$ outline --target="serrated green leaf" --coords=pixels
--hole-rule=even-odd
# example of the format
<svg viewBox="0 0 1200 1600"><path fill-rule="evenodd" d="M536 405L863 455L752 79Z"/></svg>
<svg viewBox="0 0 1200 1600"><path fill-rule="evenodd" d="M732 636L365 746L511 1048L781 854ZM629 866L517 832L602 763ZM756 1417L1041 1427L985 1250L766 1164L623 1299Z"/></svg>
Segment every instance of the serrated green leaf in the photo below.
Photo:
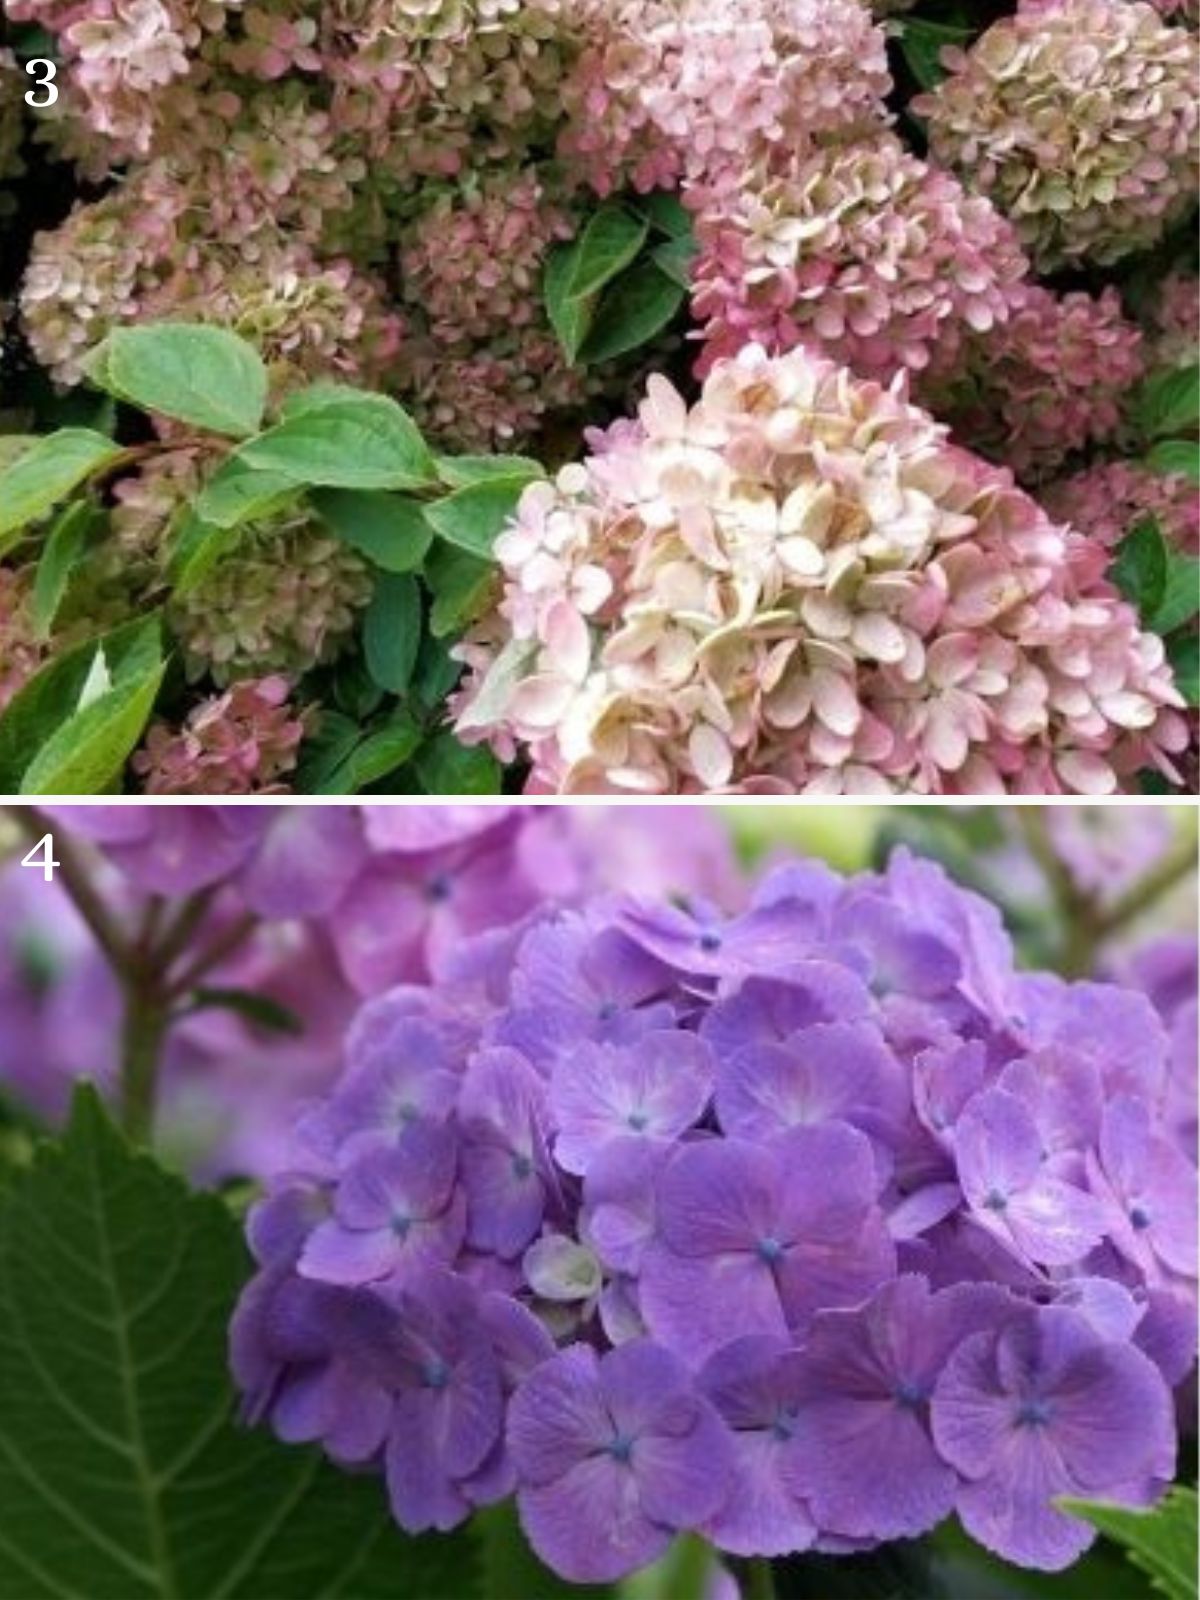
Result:
<svg viewBox="0 0 1200 1600"><path fill-rule="evenodd" d="M324 793L358 794L370 785L381 781L406 763L419 747L423 736L422 728L413 718L401 712L356 745L337 772L330 787Z"/></svg>
<svg viewBox="0 0 1200 1600"><path fill-rule="evenodd" d="M202 488L192 507L196 517L209 525L223 529L236 528L249 521L268 515L286 505L300 493L299 486L291 479L282 474L255 469L235 454L225 461Z"/></svg>
<svg viewBox="0 0 1200 1600"><path fill-rule="evenodd" d="M364 555L383 571L397 573L415 572L421 565L432 541L433 534L418 503L405 496L373 490L320 489L310 493L310 501L331 532Z"/></svg>
<svg viewBox="0 0 1200 1600"><path fill-rule="evenodd" d="M240 459L260 469L277 472L299 483L315 487L405 491L433 486L437 481L432 456L415 424L401 406L388 397L328 386L291 408L280 422L240 448Z"/></svg>
<svg viewBox="0 0 1200 1600"><path fill-rule="evenodd" d="M481 747L468 747L460 744L451 732L444 731L425 744L414 758L414 765L423 793L433 796L448 795L498 795L502 789L502 770L490 752Z"/></svg>
<svg viewBox="0 0 1200 1600"><path fill-rule="evenodd" d="M575 253L578 245L562 245L549 253L543 275L543 300L548 317L569 364L575 365L595 312L595 300L570 299L567 289L574 270Z"/></svg>
<svg viewBox="0 0 1200 1600"><path fill-rule="evenodd" d="M1200 443L1184 440L1167 440L1155 446L1147 456L1147 464L1152 471L1166 475L1179 475L1187 477L1193 484L1200 484Z"/></svg>
<svg viewBox="0 0 1200 1600"><path fill-rule="evenodd" d="M427 505L424 510L425 517L436 534L456 547L482 559L490 559L495 541L512 517L529 479L519 477L486 480L453 492Z"/></svg>
<svg viewBox="0 0 1200 1600"><path fill-rule="evenodd" d="M1147 620L1148 628L1163 637L1169 635L1200 613L1200 562L1168 546L1162 588L1158 603Z"/></svg>
<svg viewBox="0 0 1200 1600"><path fill-rule="evenodd" d="M573 251L570 274L563 290L569 301L585 300L595 295L633 262L648 237L649 225L645 219L635 215L620 201L608 201L590 218Z"/></svg>
<svg viewBox="0 0 1200 1600"><path fill-rule="evenodd" d="M683 288L651 260L640 263L620 277L602 297L581 350L581 359L588 365L614 359L646 344L668 325L682 306L685 296Z"/></svg>
<svg viewBox="0 0 1200 1600"><path fill-rule="evenodd" d="M435 458L438 475L442 483L453 489L464 488L494 479L533 481L546 476L545 471L541 464L531 458L514 455L441 457Z"/></svg>
<svg viewBox="0 0 1200 1600"><path fill-rule="evenodd" d="M0 1193L0 1600L422 1600L482 1600L477 1544L470 1533L411 1540L395 1529L379 1477L346 1475L310 1449L293 1449L237 1424L227 1365L228 1323L235 1297L251 1266L237 1226L218 1196L198 1194L139 1154L114 1130L94 1090L79 1089L63 1141L40 1147L32 1167Z"/></svg>
<svg viewBox="0 0 1200 1600"><path fill-rule="evenodd" d="M220 987L201 987L193 990L187 1010L191 1011L213 1009L230 1011L259 1028L273 1033L297 1036L304 1032L304 1026L300 1018L290 1009L265 994L238 988Z"/></svg>
<svg viewBox="0 0 1200 1600"><path fill-rule="evenodd" d="M401 696L407 691L416 662L422 634L422 605L417 581L413 576L385 573L377 580L374 594L363 620L363 649L367 668L374 682L389 693Z"/></svg>
<svg viewBox="0 0 1200 1600"><path fill-rule="evenodd" d="M260 426L267 397L269 376L255 347L227 329L202 324L160 323L113 330L89 363L89 375L99 386L146 411L171 417L208 431L239 438L252 434Z"/></svg>
<svg viewBox="0 0 1200 1600"><path fill-rule="evenodd" d="M1063 1510L1086 1521L1124 1548L1129 1559L1149 1577L1154 1588L1171 1600L1195 1600L1198 1527L1196 1490L1177 1485L1154 1511L1141 1511L1073 1498L1060 1499L1056 1503Z"/></svg>
<svg viewBox="0 0 1200 1600"><path fill-rule="evenodd" d="M87 640L49 661L24 684L0 715L0 792L21 793L22 779L45 745L74 712L101 650L110 681L120 686L150 673L161 661L161 630L158 616L151 615L113 631L99 640Z"/></svg>
<svg viewBox="0 0 1200 1600"><path fill-rule="evenodd" d="M439 639L460 631L479 614L485 605L493 585L496 570L493 564L479 559L447 543L435 542L425 563L424 574L434 600L429 621L431 634Z"/></svg>
<svg viewBox="0 0 1200 1600"><path fill-rule="evenodd" d="M1200 364L1184 368L1170 369L1152 374L1142 385L1134 401L1133 413L1144 436L1148 441L1193 433L1200 427Z"/></svg>
<svg viewBox="0 0 1200 1600"><path fill-rule="evenodd" d="M43 516L93 474L116 460L125 452L104 435L84 429L63 429L40 439L0 472L0 555L12 545L19 530Z"/></svg>
<svg viewBox="0 0 1200 1600"><path fill-rule="evenodd" d="M188 508L184 513L172 541L167 573L176 593L182 596L194 590L213 568L238 541L237 527L215 526L204 521Z"/></svg>
<svg viewBox="0 0 1200 1600"><path fill-rule="evenodd" d="M104 522L104 515L93 501L81 500L70 505L57 520L48 536L38 563L33 589L33 613L35 630L39 638L48 638L56 616L70 584L72 576L97 530Z"/></svg>

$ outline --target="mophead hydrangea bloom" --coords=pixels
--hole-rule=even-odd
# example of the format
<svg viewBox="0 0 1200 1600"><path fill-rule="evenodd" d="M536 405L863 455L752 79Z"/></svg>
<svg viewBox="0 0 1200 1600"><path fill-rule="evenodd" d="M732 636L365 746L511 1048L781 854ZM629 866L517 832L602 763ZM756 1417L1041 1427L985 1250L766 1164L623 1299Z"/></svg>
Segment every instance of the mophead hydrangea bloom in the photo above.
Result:
<svg viewBox="0 0 1200 1600"><path fill-rule="evenodd" d="M958 431L985 455L1010 467L1020 480L1034 484L1056 473L1073 452L1120 436L1130 395L1146 370L1143 332L1125 316L1118 293L1111 285L1096 296L1078 290L1061 295L1031 282L1016 296L1008 318L983 339L971 342L964 365L964 382L952 377L945 386L929 381L922 392L938 415L952 418Z"/></svg>
<svg viewBox="0 0 1200 1600"><path fill-rule="evenodd" d="M749 174L734 192L718 193L696 220L699 257L693 269L693 311L705 341L701 369L753 342L779 353L803 343L844 363L861 376L886 380L899 371L953 373L962 362L965 336L987 332L1004 322L1029 268L1012 226L984 198L967 196L955 178L908 153L899 140L885 133L865 142L819 152L761 183Z"/></svg>
<svg viewBox="0 0 1200 1600"><path fill-rule="evenodd" d="M1184 473L1160 473L1136 462L1114 461L1099 463L1076 474L1047 485L1040 497L1048 512L1071 523L1110 553L1144 518L1154 518L1166 538L1187 554L1200 555L1200 503L1195 486Z"/></svg>
<svg viewBox="0 0 1200 1600"><path fill-rule="evenodd" d="M1195 1359L1196 1175L1193 1150L1164 1113L1176 1061L1162 1020L1137 990L1018 971L998 913L933 867L897 851L884 873L843 880L816 863L790 862L769 875L741 914L623 894L534 912L503 938L462 939L442 952L427 984L392 988L363 1008L349 1032L342 1080L298 1120L291 1149L248 1224L258 1268L232 1321L232 1360L247 1419L384 1478L393 1514L406 1531L445 1530L511 1494L538 1554L571 1582L608 1582L660 1555L678 1531L692 1530L738 1557L863 1548L928 1532L955 1511L975 1537L1009 1560L1050 1571L1070 1565L1095 1535L1055 1503L1071 1493L1138 1506L1155 1502L1175 1468L1173 1391Z"/></svg>
<svg viewBox="0 0 1200 1600"><path fill-rule="evenodd" d="M274 673L297 676L319 663L331 660L349 643L356 618L372 598L373 580L369 564L347 545L329 535L311 514L300 508L245 527L235 549L185 594L173 596L168 621L182 648L190 675L209 674L219 686L236 679Z"/></svg>
<svg viewBox="0 0 1200 1600"><path fill-rule="evenodd" d="M755 346L715 366L691 409L663 377L652 378L636 424L617 423L588 460L528 489L495 550L506 577L503 599L458 650L471 673L455 705L460 737L490 740L503 758L528 753L533 791L663 793L763 787L781 792L1109 792L1148 761L1165 763L1187 738L1160 639L1140 631L1134 612L1103 581L1077 585L1071 556L1078 536L1057 525L1003 473L948 443L945 429L908 402L900 385L885 390L800 349L775 360Z"/></svg>
<svg viewBox="0 0 1200 1600"><path fill-rule="evenodd" d="M239 682L223 694L198 703L178 730L158 721L149 728L142 748L135 752L130 763L144 794L236 795L286 792L285 776L295 768L298 748L306 732L306 719L289 704L290 684L279 676Z"/></svg>
<svg viewBox="0 0 1200 1600"><path fill-rule="evenodd" d="M1193 202L1197 185L1197 130L1200 123L1195 87L1198 60L1195 40L1185 30L1167 25L1150 4L1127 0L1026 0L1016 15L996 22L968 49L942 53L950 72L934 91L914 100L912 109L926 121L932 154L1011 216L1037 265L1045 271L1084 260L1108 264L1154 244Z"/></svg>
<svg viewBox="0 0 1200 1600"><path fill-rule="evenodd" d="M723 187L753 161L788 161L798 152L851 137L886 121L883 103L890 87L884 34L858 0L622 0L590 0L585 10L592 28L563 90L567 119L558 148L602 195L628 180L639 191L672 186L684 179Z"/></svg>

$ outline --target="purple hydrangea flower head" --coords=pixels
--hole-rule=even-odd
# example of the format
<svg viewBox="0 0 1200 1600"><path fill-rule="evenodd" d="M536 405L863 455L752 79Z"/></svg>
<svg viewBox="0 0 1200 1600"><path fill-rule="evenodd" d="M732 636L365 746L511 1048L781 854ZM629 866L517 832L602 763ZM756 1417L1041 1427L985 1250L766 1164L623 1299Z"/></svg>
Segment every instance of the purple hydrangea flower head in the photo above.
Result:
<svg viewBox="0 0 1200 1600"><path fill-rule="evenodd" d="M840 1120L869 1132L899 1125L908 1107L908 1091L900 1064L887 1048L878 1029L864 1023L828 1023L801 1030L780 1044L750 1045L721 1060L717 1075L716 1110L722 1129L732 1137L765 1138L794 1127Z"/></svg>
<svg viewBox="0 0 1200 1600"><path fill-rule="evenodd" d="M716 1513L730 1491L733 1456L728 1432L713 1407L697 1391L685 1368L670 1352L647 1340L638 1340L600 1357L589 1346L575 1345L537 1368L517 1391L509 1412L508 1441L522 1484L517 1496L522 1524L535 1549L554 1569L573 1582L608 1582L660 1556L678 1531L699 1527Z"/></svg>
<svg viewBox="0 0 1200 1600"><path fill-rule="evenodd" d="M971 1333L1000 1326L1019 1303L992 1284L963 1284L932 1293L925 1278L906 1274L882 1286L862 1307L818 1313L794 1362L797 1447L789 1461L789 1482L805 1497L820 1528L849 1538L886 1539L916 1536L935 1527L954 1507L958 1477L936 1450L930 1433L929 1408L935 1382L949 1354Z"/></svg>
<svg viewBox="0 0 1200 1600"><path fill-rule="evenodd" d="M1070 1309L1052 1306L1027 1310L998 1330L973 1333L951 1354L935 1388L932 1407L933 1436L939 1451L962 1478L955 1505L967 1530L990 1550L1024 1565L1056 1571L1070 1564L1093 1542L1094 1529L1054 1507L1055 1496L1070 1495L1145 1504L1174 1469L1174 1431L1169 1391L1154 1363L1132 1345L1103 1339L1085 1317Z"/></svg>
<svg viewBox="0 0 1200 1600"><path fill-rule="evenodd" d="M692 1033L658 1030L646 1034L635 1043L617 1046L584 1044L559 1059L550 1085L550 1099L556 1126L555 1157L569 1173L585 1174L591 1161L614 1137L627 1136L675 1140L699 1122L711 1100L715 1065L707 1044Z"/></svg>
<svg viewBox="0 0 1200 1600"><path fill-rule="evenodd" d="M709 1140L681 1148L664 1170L658 1186L658 1237L645 1256L640 1285L642 1311L652 1334L692 1362L702 1361L729 1339L751 1332L785 1336L802 1328L818 1308L852 1304L895 1272L895 1256L876 1201L877 1176L869 1142L847 1124L796 1129L765 1146L739 1139Z"/></svg>
<svg viewBox="0 0 1200 1600"><path fill-rule="evenodd" d="M987 1089L970 1102L955 1126L955 1147L959 1177L972 1220L1014 1251L1020 1259L1044 1266L1065 1266L1078 1262L1104 1237L1104 1216L1095 1199L1085 1191L1052 1175L1034 1116L1023 1102L1002 1089Z"/></svg>

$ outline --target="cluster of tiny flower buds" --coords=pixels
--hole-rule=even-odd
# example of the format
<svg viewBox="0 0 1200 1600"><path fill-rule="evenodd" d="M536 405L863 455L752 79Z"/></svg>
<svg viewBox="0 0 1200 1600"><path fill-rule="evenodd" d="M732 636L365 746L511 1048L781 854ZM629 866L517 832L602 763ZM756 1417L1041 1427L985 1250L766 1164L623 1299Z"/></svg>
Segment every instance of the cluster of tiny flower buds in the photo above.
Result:
<svg viewBox="0 0 1200 1600"><path fill-rule="evenodd" d="M394 988L364 1007L350 1030L341 1082L299 1120L289 1152L247 1226L258 1269L234 1315L231 1352L247 1415L293 1442L319 1441L338 1464L383 1475L395 1519L408 1531L444 1530L515 1492L523 1526L540 1556L571 1582L608 1582L654 1559L684 1529L739 1557L860 1548L928 1532L955 1510L970 1533L1012 1562L1056 1571L1079 1557L1095 1533L1055 1505L1062 1494L1152 1504L1173 1475L1176 1441L1172 1395L1195 1359L1196 1171L1172 1111L1187 1099L1188 1055L1139 989L1018 972L997 911L929 865L897 851L885 873L845 881L813 862L781 864L732 919L706 905L609 896L563 911L544 906L504 936L460 940L436 959L431 984Z"/></svg>
<svg viewBox="0 0 1200 1600"><path fill-rule="evenodd" d="M780 792L1109 792L1150 761L1168 771L1187 734L1160 639L1140 631L1133 610L1090 568L1085 586L1075 576L1077 535L1058 526L1004 474L947 442L944 429L905 400L901 385L885 390L802 350L774 359L754 347L716 365L691 409L661 376L652 379L636 425L617 424L590 459L528 489L495 551L508 579L499 606L459 648L471 674L455 705L459 737L491 740L502 757L527 749L534 792L684 792L736 788Z"/></svg>

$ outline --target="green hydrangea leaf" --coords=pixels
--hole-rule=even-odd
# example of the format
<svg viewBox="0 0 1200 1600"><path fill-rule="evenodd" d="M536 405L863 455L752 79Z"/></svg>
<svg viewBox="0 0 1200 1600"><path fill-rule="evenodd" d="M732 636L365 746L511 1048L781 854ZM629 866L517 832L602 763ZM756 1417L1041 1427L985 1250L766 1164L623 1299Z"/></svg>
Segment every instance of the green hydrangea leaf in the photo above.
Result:
<svg viewBox="0 0 1200 1600"><path fill-rule="evenodd" d="M22 529L46 514L96 472L116 461L125 451L104 435L86 429L68 428L40 438L0 472L0 555L12 545Z"/></svg>
<svg viewBox="0 0 1200 1600"><path fill-rule="evenodd" d="M946 46L961 45L971 37L968 28L933 22L921 18L905 19L897 26L900 36L901 51L911 74L922 89L934 90L946 74L941 58Z"/></svg>
<svg viewBox="0 0 1200 1600"><path fill-rule="evenodd" d="M619 201L608 201L590 218L583 232L573 246L569 274L563 291L569 301L586 300L597 293L634 261L648 237L649 223L642 217L636 216Z"/></svg>
<svg viewBox="0 0 1200 1600"><path fill-rule="evenodd" d="M1183 368L1174 368L1154 373L1143 383L1134 400L1133 414L1145 438L1149 441L1197 432L1200 427L1200 363Z"/></svg>
<svg viewBox="0 0 1200 1600"><path fill-rule="evenodd" d="M1191 708L1200 707L1200 636L1190 631L1180 633L1167 642L1167 653L1172 669L1176 686Z"/></svg>
<svg viewBox="0 0 1200 1600"><path fill-rule="evenodd" d="M404 491L431 487L437 482L432 456L415 424L401 406L388 397L326 385L296 400L279 423L239 448L239 458L258 469L277 472L299 484L332 488Z"/></svg>
<svg viewBox="0 0 1200 1600"><path fill-rule="evenodd" d="M1155 446L1147 456L1147 464L1154 472L1166 475L1178 474L1186 477L1194 484L1200 484L1200 443L1184 440L1167 440Z"/></svg>
<svg viewBox="0 0 1200 1600"><path fill-rule="evenodd" d="M1137 608L1144 622L1154 615L1163 598L1167 574L1168 548L1156 521L1151 518L1142 521L1118 544L1110 571L1112 580L1121 593Z"/></svg>
<svg viewBox="0 0 1200 1600"><path fill-rule="evenodd" d="M300 491L295 482L283 474L255 469L235 454L225 461L202 488L193 505L194 514L204 522L221 529L234 529L247 522L269 515L295 499Z"/></svg>
<svg viewBox="0 0 1200 1600"><path fill-rule="evenodd" d="M1196 1489L1177 1485L1154 1511L1141 1511L1073 1498L1060 1499L1057 1503L1063 1510L1086 1521L1124 1549L1130 1561L1149 1577L1153 1589L1172 1600L1195 1600L1197 1591L1196 1572L1198 1528Z"/></svg>
<svg viewBox="0 0 1200 1600"><path fill-rule="evenodd" d="M314 1450L289 1448L236 1423L226 1350L229 1315L250 1264L237 1226L218 1196L193 1193L116 1133L93 1089L79 1089L62 1142L41 1146L29 1171L15 1175L0 1196L0 1600L411 1600L482 1600L477 1542L470 1533L407 1540L394 1526L379 1477L340 1472Z"/></svg>
<svg viewBox="0 0 1200 1600"><path fill-rule="evenodd" d="M373 681L387 692L401 696L407 691L416 662L422 636L422 604L417 580L411 575L383 573L377 581L374 594L363 621L363 647L366 664Z"/></svg>
<svg viewBox="0 0 1200 1600"><path fill-rule="evenodd" d="M492 456L440 456L435 459L438 475L443 484L453 489L464 488L493 479L522 480L527 483L546 476L542 465L531 458L514 455Z"/></svg>
<svg viewBox="0 0 1200 1600"><path fill-rule="evenodd" d="M549 253L543 275L543 300L548 317L569 364L575 366L595 312L595 299L571 299L568 289L574 270L575 245L562 245Z"/></svg>
<svg viewBox="0 0 1200 1600"><path fill-rule="evenodd" d="M39 638L48 639L57 614L79 564L105 520L103 512L92 500L80 500L69 506L56 521L46 540L35 575L33 595L33 614L35 629Z"/></svg>
<svg viewBox="0 0 1200 1600"><path fill-rule="evenodd" d="M426 506L424 514L436 534L456 547L482 559L489 559L496 540L512 517L529 479L517 477L488 479L455 491Z"/></svg>
<svg viewBox="0 0 1200 1600"><path fill-rule="evenodd" d="M261 357L252 345L227 329L200 324L168 322L113 330L89 360L89 376L101 387L144 410L167 416L207 431L240 438L253 434L261 424L268 391L268 375Z"/></svg>
<svg viewBox="0 0 1200 1600"><path fill-rule="evenodd" d="M394 573L407 573L419 570L433 540L433 533L416 501L402 495L373 490L323 489L313 491L309 498L322 520L334 535L357 550L383 571Z"/></svg>
<svg viewBox="0 0 1200 1600"><path fill-rule="evenodd" d="M646 260L621 276L601 300L581 351L581 357L587 364L595 364L621 356L646 344L668 325L682 306L685 296L685 289L651 260Z"/></svg>
<svg viewBox="0 0 1200 1600"><path fill-rule="evenodd" d="M486 748L464 746L447 730L437 735L420 749L413 762L423 793L430 795L498 795L502 790L502 768Z"/></svg>

